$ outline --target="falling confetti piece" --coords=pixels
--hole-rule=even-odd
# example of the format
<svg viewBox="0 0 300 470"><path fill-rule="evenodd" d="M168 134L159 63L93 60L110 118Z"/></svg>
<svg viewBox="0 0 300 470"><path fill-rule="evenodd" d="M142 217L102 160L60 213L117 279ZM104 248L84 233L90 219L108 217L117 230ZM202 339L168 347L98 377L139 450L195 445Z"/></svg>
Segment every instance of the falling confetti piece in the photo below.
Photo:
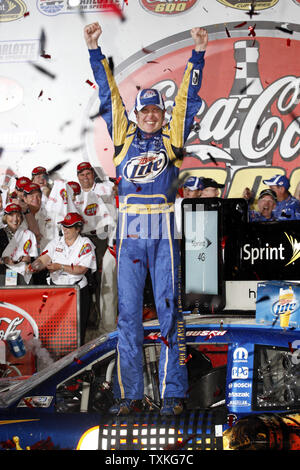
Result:
<svg viewBox="0 0 300 470"><path fill-rule="evenodd" d="M213 163L217 166L218 166L218 164L214 157L212 156L210 152L207 152L207 154Z"/></svg>
<svg viewBox="0 0 300 470"><path fill-rule="evenodd" d="M225 27L225 30L228 38L229 37L230 39L231 36L229 31L227 27Z"/></svg>
<svg viewBox="0 0 300 470"><path fill-rule="evenodd" d="M255 37L256 35L255 29L256 25L256 24L253 26L249 26L248 29L249 31L248 36L250 36Z"/></svg>
<svg viewBox="0 0 300 470"><path fill-rule="evenodd" d="M287 42L287 46L290 47L291 43L291 39L289 37L286 42Z"/></svg>
<svg viewBox="0 0 300 470"><path fill-rule="evenodd" d="M43 67L40 66L31 62L29 62L32 66L42 73L48 76L53 79L57 78L56 77L56 75L52 73Z"/></svg>
<svg viewBox="0 0 300 470"><path fill-rule="evenodd" d="M26 17L30 15L30 12L26 11L28 12L25 12L23 16Z"/></svg>
<svg viewBox="0 0 300 470"><path fill-rule="evenodd" d="M92 87L94 89L96 89L96 85L91 81L88 79L87 78L86 83Z"/></svg>
<svg viewBox="0 0 300 470"><path fill-rule="evenodd" d="M51 59L51 55L47 54L44 53L44 54L39 55L43 58L47 59Z"/></svg>
<svg viewBox="0 0 300 470"><path fill-rule="evenodd" d="M247 23L247 21L245 21L233 27L235 28L239 28L245 26Z"/></svg>
<svg viewBox="0 0 300 470"><path fill-rule="evenodd" d="M166 338L162 336L157 335L159 334L155 334L153 335L149 335L143 338L146 340L148 339L153 340L161 340L168 348L169 346L169 344Z"/></svg>
<svg viewBox="0 0 300 470"><path fill-rule="evenodd" d="M136 260L133 260L134 265L135 264L141 261L138 259L134 259Z"/></svg>
<svg viewBox="0 0 300 470"><path fill-rule="evenodd" d="M84 363L79 359L80 358L74 357L74 358L74 362L75 362L80 365Z"/></svg>
<svg viewBox="0 0 300 470"><path fill-rule="evenodd" d="M293 30L291 30L287 28L280 26L275 26L275 30L276 29L285 33L291 34L291 35L293 34Z"/></svg>
<svg viewBox="0 0 300 470"><path fill-rule="evenodd" d="M189 354L184 361L186 363L190 360L192 359L192 354Z"/></svg>
<svg viewBox="0 0 300 470"><path fill-rule="evenodd" d="M40 98L43 94L43 90L41 90L39 95L38 98Z"/></svg>

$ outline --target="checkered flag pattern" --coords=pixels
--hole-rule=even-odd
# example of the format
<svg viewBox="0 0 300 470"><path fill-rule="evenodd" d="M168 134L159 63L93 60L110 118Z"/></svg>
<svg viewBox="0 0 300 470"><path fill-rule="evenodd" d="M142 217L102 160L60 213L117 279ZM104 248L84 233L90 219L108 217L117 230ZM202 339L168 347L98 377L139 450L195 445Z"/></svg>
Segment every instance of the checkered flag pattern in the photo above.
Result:
<svg viewBox="0 0 300 470"><path fill-rule="evenodd" d="M252 163L247 160L240 150L240 135L241 129L249 111L258 97L263 92L263 88L260 77L258 68L259 50L259 42L252 39L238 41L234 43L234 55L236 63L236 70L235 77L229 98L239 97L239 101L235 116L237 120L231 135L227 138L223 140L223 149L231 155L233 159L230 165L234 170L240 167L247 166ZM257 164L266 164L266 158L262 163L261 161ZM273 156L270 154L269 159ZM270 114L270 111L265 112Z"/></svg>

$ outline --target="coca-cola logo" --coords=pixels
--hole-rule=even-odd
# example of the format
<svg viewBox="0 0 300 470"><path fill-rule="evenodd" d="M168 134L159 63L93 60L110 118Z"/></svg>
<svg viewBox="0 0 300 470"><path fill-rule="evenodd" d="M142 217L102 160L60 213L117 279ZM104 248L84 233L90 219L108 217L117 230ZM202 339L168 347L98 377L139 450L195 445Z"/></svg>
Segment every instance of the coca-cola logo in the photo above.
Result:
<svg viewBox="0 0 300 470"><path fill-rule="evenodd" d="M295 59L300 53L300 36L295 25L289 23L288 28L294 32L293 36L282 33L273 33L282 24L274 22L257 22L255 29L256 33L255 37L249 37L248 22L245 26L235 29L238 22L227 24L228 32L238 31L240 37L224 37L224 25L220 25L220 33L215 33L219 26L207 27L210 39L205 58L205 66L200 94L203 101L195 120L195 124L186 142L184 159L181 171L189 170L195 175L203 176L204 172L209 176L226 185L223 196L240 197L244 188L256 184L255 191L259 192L264 186L262 181L275 173L286 174L291 178L291 192L300 179L300 121L299 117L300 105L300 62ZM135 95L132 91L132 83L144 88L152 87L160 90L164 97L166 109L166 117L170 118L172 106L178 90L186 63L192 49L189 29L174 39L180 46L170 43L170 37L160 43L160 49L148 46L149 51L155 50L155 62L150 54L146 54L139 59L132 58L133 64L128 60L118 72L123 78L118 85L127 109L132 110L134 106ZM102 166L109 176L114 176L115 172L112 159L113 155L113 145L108 149L104 120L100 118L95 120L95 134L86 137L97 143L94 148L91 142L86 147L95 149ZM90 115L98 108L98 97L96 93ZM160 55L160 50L164 51L165 44L174 52ZM132 73L125 74L129 66ZM276 57L276 67L274 67L274 57ZM134 118L132 111L128 115ZM111 159L107 158L111 152Z"/></svg>
<svg viewBox="0 0 300 470"><path fill-rule="evenodd" d="M185 12L197 3L198 0L140 0L140 3L143 8L152 13L163 15L172 15Z"/></svg>
<svg viewBox="0 0 300 470"><path fill-rule="evenodd" d="M8 303L4 302L0 302L0 339L5 340L10 333L15 332L19 332L24 340L32 339L32 337L37 338L39 337L39 332L38 327L35 321L30 314L23 309L15 305Z"/></svg>
<svg viewBox="0 0 300 470"><path fill-rule="evenodd" d="M253 2L250 1L246 2L242 2L239 0L219 0L217 1L227 7L230 7L242 10L248 10L250 9ZM267 1L263 0L257 0L254 2L255 10L258 10L270 8L274 6L278 1L279 0L271 0Z"/></svg>

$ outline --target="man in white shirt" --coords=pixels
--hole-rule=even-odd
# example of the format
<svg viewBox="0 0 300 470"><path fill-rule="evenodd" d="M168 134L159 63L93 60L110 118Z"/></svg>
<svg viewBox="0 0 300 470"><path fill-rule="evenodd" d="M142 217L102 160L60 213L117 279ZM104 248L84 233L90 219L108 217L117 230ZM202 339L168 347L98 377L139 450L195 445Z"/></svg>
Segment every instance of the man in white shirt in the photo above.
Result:
<svg viewBox="0 0 300 470"><path fill-rule="evenodd" d="M77 210L82 216L84 221L83 235L88 236L95 246L97 265L97 271L94 277L96 283L95 290L96 300L95 298L96 309L100 311L101 318L98 331L101 333L110 331L115 328L117 313L117 296L116 273L116 263L107 247L113 248L117 219L117 214L114 191L114 184L109 180L102 182L96 182L94 169L89 162L81 162L77 167L77 175L81 188L80 194L78 194L74 203Z"/></svg>

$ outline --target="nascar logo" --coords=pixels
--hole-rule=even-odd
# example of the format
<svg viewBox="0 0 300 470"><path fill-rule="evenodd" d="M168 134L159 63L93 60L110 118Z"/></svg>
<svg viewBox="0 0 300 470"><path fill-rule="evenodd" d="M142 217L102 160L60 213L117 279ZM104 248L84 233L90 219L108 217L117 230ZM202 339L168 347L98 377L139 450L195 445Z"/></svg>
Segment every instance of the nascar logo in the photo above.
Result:
<svg viewBox="0 0 300 470"><path fill-rule="evenodd" d="M85 255L91 252L91 245L88 243L83 245L78 256L80 259L80 257Z"/></svg>
<svg viewBox="0 0 300 470"><path fill-rule="evenodd" d="M88 216L92 216L96 215L98 207L99 206L95 203L91 203L93 204L89 204L86 208L85 207L84 214Z"/></svg>
<svg viewBox="0 0 300 470"><path fill-rule="evenodd" d="M124 168L123 173L126 180L135 183L146 183L153 182L166 168L168 163L168 159L167 155L165 151L161 151L158 153L154 153L148 152L147 154L138 156L133 158L129 160Z"/></svg>
<svg viewBox="0 0 300 470"><path fill-rule="evenodd" d="M32 243L30 239L29 239L24 243L23 250L26 255L30 254L29 253L29 251L32 245Z"/></svg>

